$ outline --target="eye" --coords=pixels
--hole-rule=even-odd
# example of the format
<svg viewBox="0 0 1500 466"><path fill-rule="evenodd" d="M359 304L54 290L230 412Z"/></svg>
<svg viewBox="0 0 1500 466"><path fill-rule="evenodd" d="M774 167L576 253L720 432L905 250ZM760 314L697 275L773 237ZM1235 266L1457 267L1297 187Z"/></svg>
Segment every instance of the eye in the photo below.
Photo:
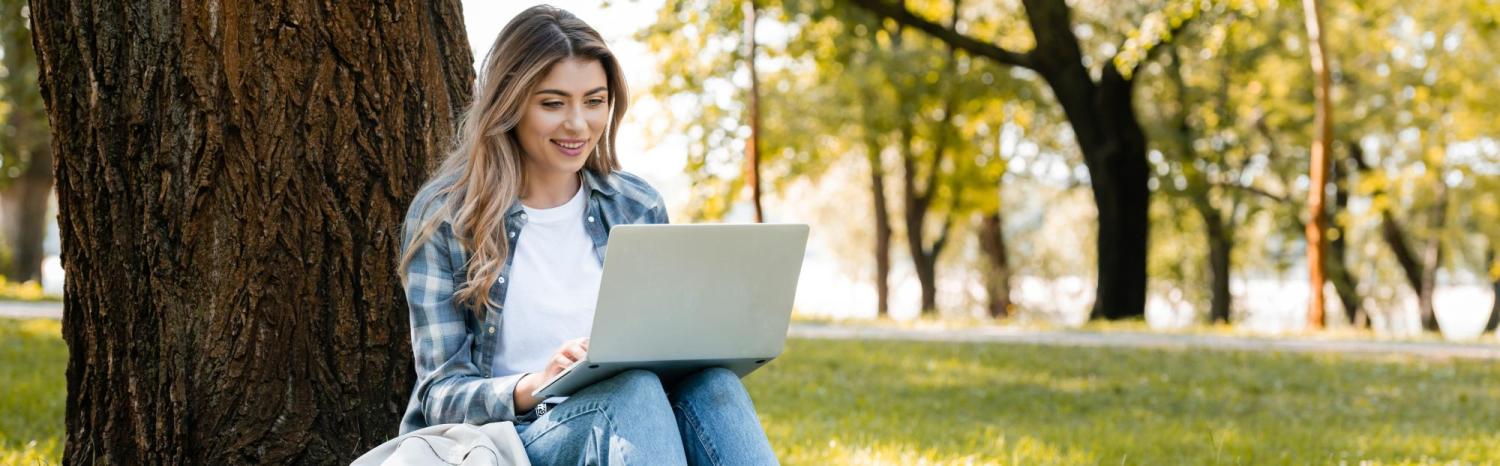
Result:
<svg viewBox="0 0 1500 466"><path fill-rule="evenodd" d="M606 100L602 98L590 98L586 103L592 107L596 107L605 104Z"/></svg>
<svg viewBox="0 0 1500 466"><path fill-rule="evenodd" d="M557 101L546 101L542 103L542 106L549 108L560 108L564 106L563 102Z"/></svg>

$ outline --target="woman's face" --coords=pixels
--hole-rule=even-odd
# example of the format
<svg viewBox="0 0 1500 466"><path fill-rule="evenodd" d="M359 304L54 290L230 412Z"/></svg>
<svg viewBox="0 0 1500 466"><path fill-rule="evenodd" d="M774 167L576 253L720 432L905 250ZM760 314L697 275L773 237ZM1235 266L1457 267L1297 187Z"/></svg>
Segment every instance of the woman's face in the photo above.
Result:
<svg viewBox="0 0 1500 466"><path fill-rule="evenodd" d="M609 98L606 75L600 61L570 58L557 62L529 96L516 132L524 153L523 166L528 173L543 179L552 178L545 175L574 174L581 170L600 139L610 118Z"/></svg>

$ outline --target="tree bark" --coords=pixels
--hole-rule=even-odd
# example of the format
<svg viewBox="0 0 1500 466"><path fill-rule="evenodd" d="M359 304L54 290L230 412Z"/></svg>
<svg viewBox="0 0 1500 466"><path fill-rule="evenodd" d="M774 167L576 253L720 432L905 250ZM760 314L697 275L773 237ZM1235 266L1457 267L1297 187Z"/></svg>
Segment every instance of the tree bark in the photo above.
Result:
<svg viewBox="0 0 1500 466"><path fill-rule="evenodd" d="M1327 153L1332 143L1331 100L1330 92L1331 82L1320 10L1319 0L1304 0L1303 4L1309 47L1309 53L1316 81L1314 88L1316 107L1314 128L1316 132L1311 150L1310 166L1310 185L1307 208L1309 219L1305 227L1307 246L1307 265L1309 272L1309 296L1307 316L1309 328L1318 329L1324 327L1324 297L1323 290L1325 282L1324 259L1326 222L1325 217L1325 191L1327 184L1328 157Z"/></svg>
<svg viewBox="0 0 1500 466"><path fill-rule="evenodd" d="M1144 317L1147 280L1147 249L1149 233L1149 164L1146 158L1146 138L1133 109L1133 80L1122 74L1116 66L1102 66L1098 82L1091 78L1071 22L1071 9L1064 0L1022 0L1037 45L1031 51L1019 53L961 34L955 29L920 18L903 6L880 0L852 0L855 5L907 26L914 27L954 47L1003 65L1023 67L1036 71L1049 85L1068 119L1085 160L1098 213L1096 300L1090 318L1120 319Z"/></svg>
<svg viewBox="0 0 1500 466"><path fill-rule="evenodd" d="M985 275L986 288L989 302L988 307L990 317L997 319L1009 316L1011 307L1010 292L1011 269L1009 263L1004 236L1002 215L999 209L984 216L980 230L980 246L987 260L987 268Z"/></svg>
<svg viewBox="0 0 1500 466"><path fill-rule="evenodd" d="M236 3L74 2L31 1L31 16L41 68L41 86L55 134L54 147L66 282L63 333L68 346L65 463L123 464L344 463L395 434L413 382L406 304L395 266L405 208L448 142L458 114L470 95L474 71L458 2L358 1L333 4L304 1L252 5Z"/></svg>

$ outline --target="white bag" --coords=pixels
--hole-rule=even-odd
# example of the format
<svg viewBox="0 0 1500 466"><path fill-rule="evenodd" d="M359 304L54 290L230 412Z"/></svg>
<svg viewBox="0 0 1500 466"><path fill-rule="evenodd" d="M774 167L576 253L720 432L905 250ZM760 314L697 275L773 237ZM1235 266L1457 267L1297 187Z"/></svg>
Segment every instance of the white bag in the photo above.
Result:
<svg viewBox="0 0 1500 466"><path fill-rule="evenodd" d="M442 465L485 466L531 466L519 437L512 422L498 422L478 426L467 424L445 424L430 426L392 439L378 446L355 460L350 466Z"/></svg>

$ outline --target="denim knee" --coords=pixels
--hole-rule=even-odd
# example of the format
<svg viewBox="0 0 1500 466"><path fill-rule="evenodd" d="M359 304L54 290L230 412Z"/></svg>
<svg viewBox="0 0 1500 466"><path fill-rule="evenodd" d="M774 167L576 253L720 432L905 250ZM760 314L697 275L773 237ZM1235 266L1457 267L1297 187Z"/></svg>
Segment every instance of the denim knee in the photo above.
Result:
<svg viewBox="0 0 1500 466"><path fill-rule="evenodd" d="M728 369L720 367L715 367L701 371L686 378L674 389L678 391L694 391L701 390L718 391L726 388L743 390L739 375Z"/></svg>
<svg viewBox="0 0 1500 466"><path fill-rule="evenodd" d="M651 409L655 407L664 407L666 398L665 391L658 377L650 371L636 369L623 372L609 379L608 383L614 386L609 390L610 406L616 409L628 410Z"/></svg>

